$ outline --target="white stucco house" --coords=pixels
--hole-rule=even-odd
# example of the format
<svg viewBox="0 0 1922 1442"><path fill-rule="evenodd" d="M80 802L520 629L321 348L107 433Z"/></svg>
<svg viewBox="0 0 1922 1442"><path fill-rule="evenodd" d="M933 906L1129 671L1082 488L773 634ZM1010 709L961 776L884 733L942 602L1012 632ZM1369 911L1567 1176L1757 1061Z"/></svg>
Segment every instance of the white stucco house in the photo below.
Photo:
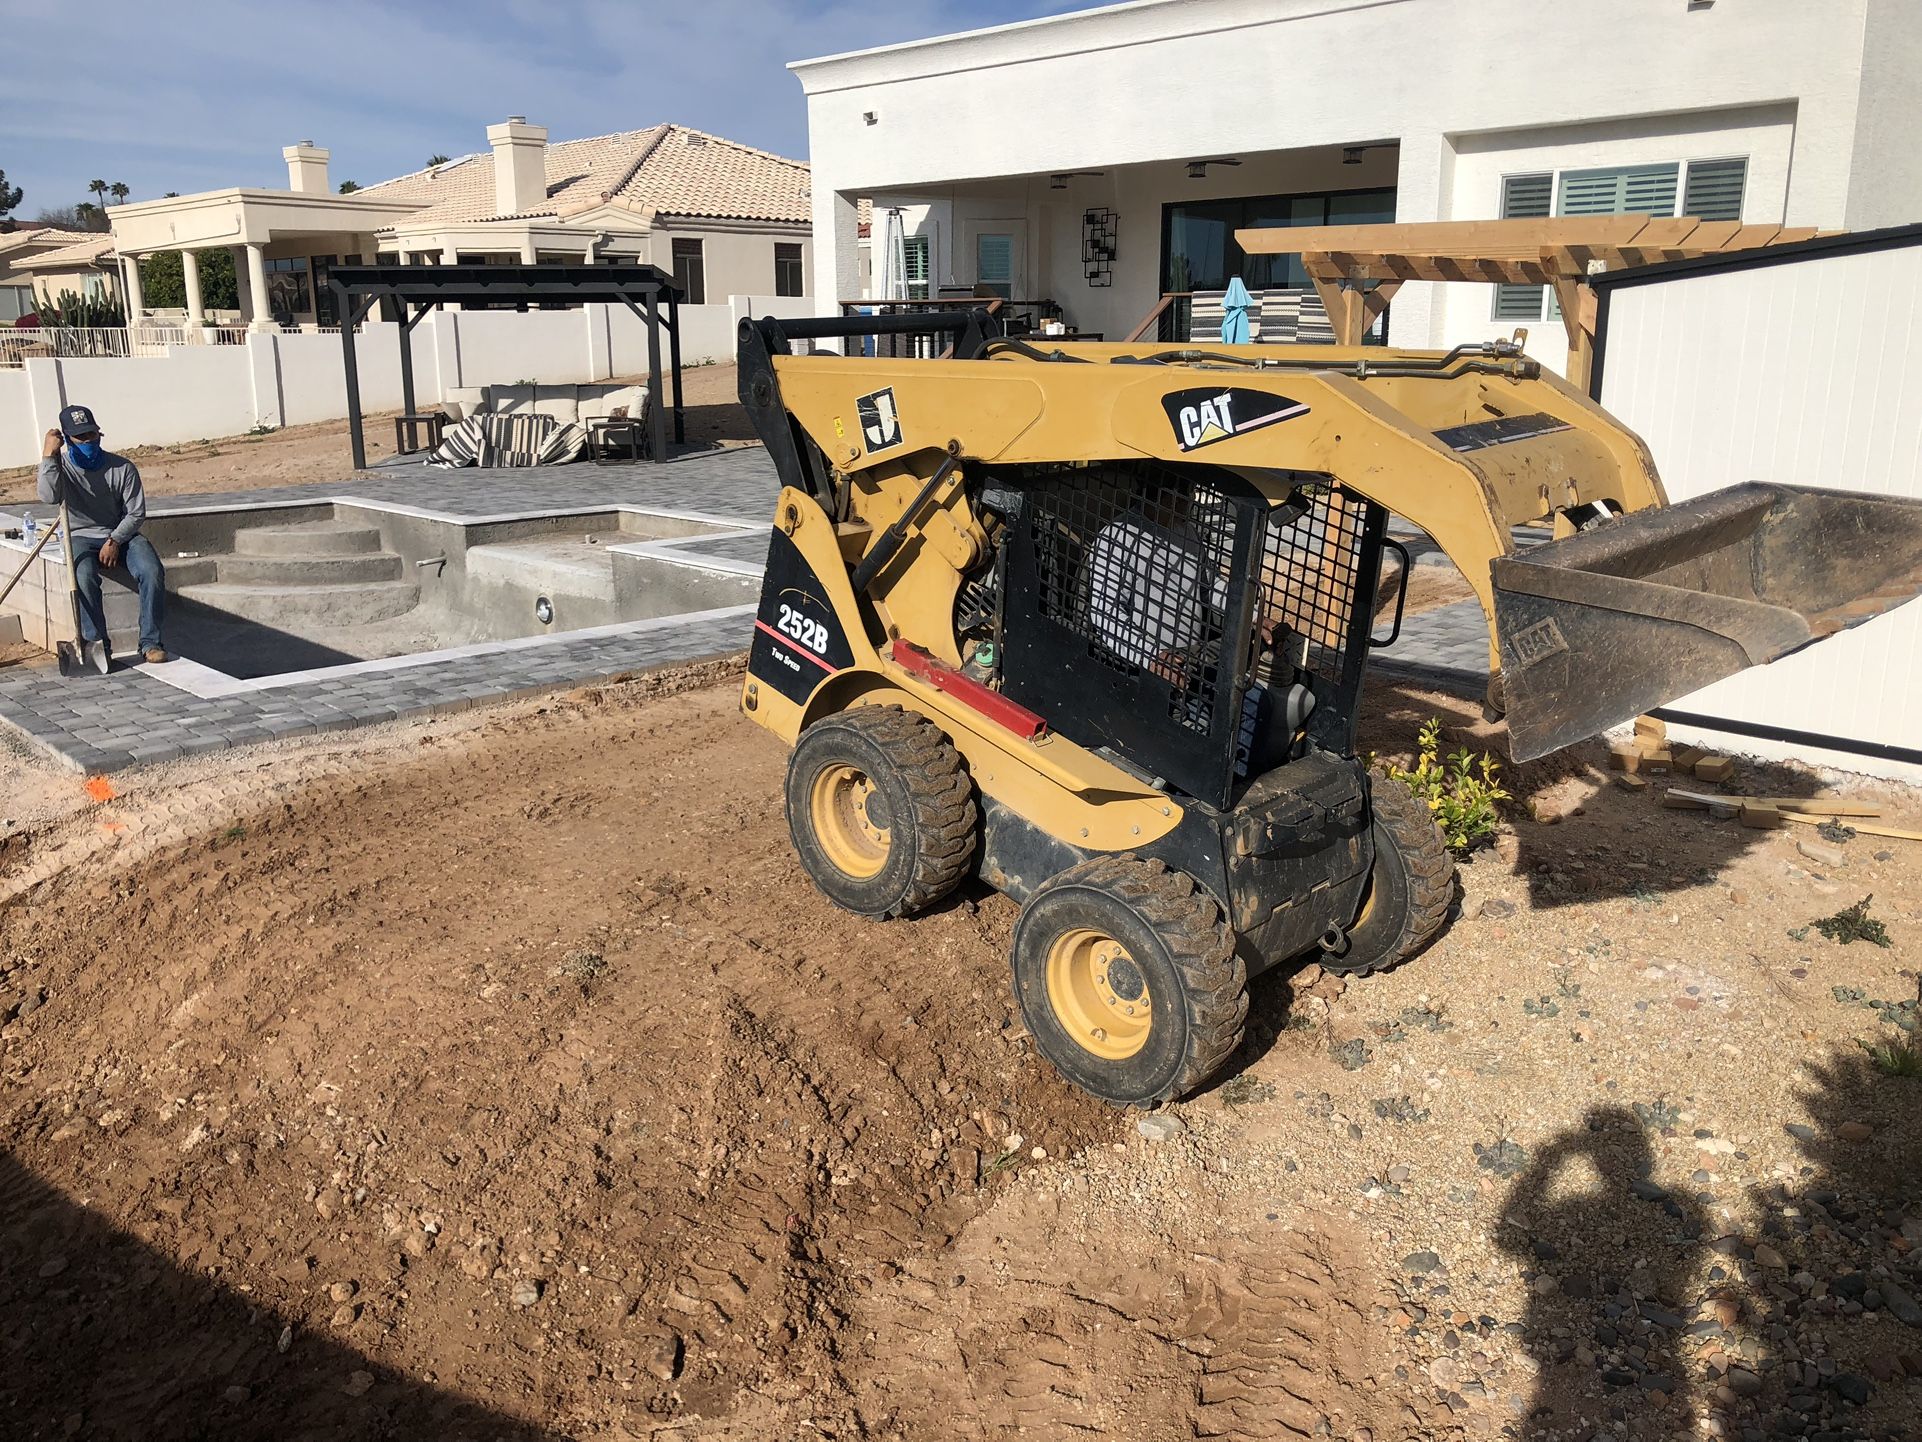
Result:
<svg viewBox="0 0 1922 1442"><path fill-rule="evenodd" d="M1922 219L1922 5L1909 0L1647 0L1599 5L1592 0L1139 0L1135 2L791 64L807 95L821 307L865 295L858 208L874 205L874 297L994 294L1050 305L1072 328L1118 340L1131 334L1167 294L1219 289L1237 274L1254 290L1304 288L1296 261L1243 255L1232 239L1237 227L1632 212L1852 230ZM1389 336L1397 345L1438 346L1530 329L1530 351L1556 366L1566 357L1562 329L1538 288L1409 283L1389 307ZM890 212L899 212L899 256L887 236ZM1177 304L1157 324L1187 320Z"/></svg>
<svg viewBox="0 0 1922 1442"><path fill-rule="evenodd" d="M487 129L488 149L342 194L330 179L331 152L305 140L284 149L288 189L231 188L110 207L114 251L131 322L146 312L135 259L168 250L182 253L189 328L204 323L196 255L219 247L234 249L244 321L260 329L334 323L326 277L332 264L394 260L411 263L536 263L545 261L651 263L675 275L689 304L724 302L730 294L793 298L808 295L812 273L808 165L676 124L551 143L546 129L517 115Z"/></svg>

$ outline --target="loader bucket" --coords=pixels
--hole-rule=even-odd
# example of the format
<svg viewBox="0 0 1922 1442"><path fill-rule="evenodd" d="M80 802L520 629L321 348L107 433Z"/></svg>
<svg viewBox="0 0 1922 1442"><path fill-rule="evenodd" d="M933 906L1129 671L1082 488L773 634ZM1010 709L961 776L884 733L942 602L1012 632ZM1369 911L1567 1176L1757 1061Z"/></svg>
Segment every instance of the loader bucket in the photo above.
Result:
<svg viewBox="0 0 1922 1442"><path fill-rule="evenodd" d="M1909 600L1922 588L1922 500L1749 482L1678 504L1631 513L1593 530L1493 560L1492 571L1503 693L1514 760L1531 759L1585 738L1749 666L1765 664Z"/></svg>

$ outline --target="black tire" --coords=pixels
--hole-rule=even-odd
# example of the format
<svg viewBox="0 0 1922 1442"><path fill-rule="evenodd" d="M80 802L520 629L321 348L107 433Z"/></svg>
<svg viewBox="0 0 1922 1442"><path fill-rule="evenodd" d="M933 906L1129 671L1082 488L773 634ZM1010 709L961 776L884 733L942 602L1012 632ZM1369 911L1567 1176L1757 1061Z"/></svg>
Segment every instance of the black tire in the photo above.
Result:
<svg viewBox="0 0 1922 1442"><path fill-rule="evenodd" d="M1339 954L1324 951L1319 959L1325 970L1359 977L1389 970L1420 952L1440 932L1453 897L1456 867L1444 835L1427 808L1405 783L1376 775L1370 779L1374 863L1359 919L1346 935L1346 945Z"/></svg>
<svg viewBox="0 0 1922 1442"><path fill-rule="evenodd" d="M1146 1106L1183 1096L1203 1084L1227 1061L1242 1039L1248 1004L1245 967L1216 902L1187 875L1158 862L1123 855L1096 858L1074 866L1043 884L1028 901L1015 926L1012 949L1013 988L1026 1025L1043 1055L1073 1084L1112 1104ZM1121 1016L1122 1007L1146 993L1146 1023ZM1111 1018L1128 1031L1114 1033L1089 1023ZM1072 983L1086 965L1088 987ZM1126 975L1111 975L1111 967L1127 962Z"/></svg>
<svg viewBox="0 0 1922 1442"><path fill-rule="evenodd" d="M973 867L978 820L972 785L957 751L930 720L897 706L860 706L816 721L803 732L790 756L786 787L786 805L793 844L808 875L829 898L848 910L873 917L904 917L945 897Z"/></svg>

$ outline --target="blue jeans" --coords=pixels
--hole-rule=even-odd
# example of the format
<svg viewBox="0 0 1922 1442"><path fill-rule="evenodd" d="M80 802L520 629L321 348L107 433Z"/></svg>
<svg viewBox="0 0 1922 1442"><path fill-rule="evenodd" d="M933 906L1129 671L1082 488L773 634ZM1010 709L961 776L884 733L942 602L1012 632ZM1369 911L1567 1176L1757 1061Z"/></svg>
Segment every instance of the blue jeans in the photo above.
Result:
<svg viewBox="0 0 1922 1442"><path fill-rule="evenodd" d="M165 607L164 568L156 551L144 536L137 534L121 547L120 562L132 576L138 588L140 616L140 646L142 650L162 648L161 630ZM88 642L106 639L108 629L104 614L99 557L104 538L75 535L72 540L76 584L80 600L82 636Z"/></svg>

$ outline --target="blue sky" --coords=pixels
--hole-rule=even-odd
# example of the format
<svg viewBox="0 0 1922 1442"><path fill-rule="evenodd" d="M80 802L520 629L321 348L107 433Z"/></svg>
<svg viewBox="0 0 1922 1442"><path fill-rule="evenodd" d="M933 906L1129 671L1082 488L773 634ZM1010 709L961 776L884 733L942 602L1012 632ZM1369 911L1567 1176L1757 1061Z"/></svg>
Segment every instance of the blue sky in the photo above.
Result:
<svg viewBox="0 0 1922 1442"><path fill-rule="evenodd" d="M512 113L525 114L557 140L675 121L803 159L807 153L805 108L799 84L783 67L790 60L1084 8L1095 0L625 0L466 0L462 3L385 4L339 0L316 6L277 6L254 0L196 0L188 6L143 0L96 0L79 11L50 5L8 7L7 49L38 63L11 67L0 93L0 169L27 193L16 215L85 200L91 179L126 182L135 200L226 186L287 184L280 148L307 137L332 151L330 178L368 184L419 168L435 151L454 155L485 149L484 127Z"/></svg>

